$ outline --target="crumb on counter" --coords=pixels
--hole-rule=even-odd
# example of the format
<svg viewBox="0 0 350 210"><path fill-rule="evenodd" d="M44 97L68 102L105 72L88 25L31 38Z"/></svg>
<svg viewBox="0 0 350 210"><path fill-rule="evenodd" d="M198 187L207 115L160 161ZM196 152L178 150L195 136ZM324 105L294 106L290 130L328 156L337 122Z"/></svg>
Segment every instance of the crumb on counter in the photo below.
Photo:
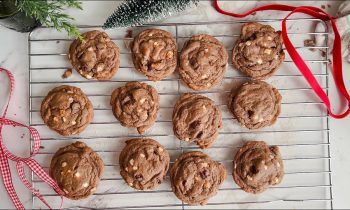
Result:
<svg viewBox="0 0 350 210"><path fill-rule="evenodd" d="M304 40L304 47L315 47L316 46L315 41L316 40L310 39L306 39L308 40ZM308 49L311 51L315 51L315 49L313 48Z"/></svg>
<svg viewBox="0 0 350 210"><path fill-rule="evenodd" d="M72 69L70 68L68 69L63 73L62 78L65 79L71 76L72 74Z"/></svg>

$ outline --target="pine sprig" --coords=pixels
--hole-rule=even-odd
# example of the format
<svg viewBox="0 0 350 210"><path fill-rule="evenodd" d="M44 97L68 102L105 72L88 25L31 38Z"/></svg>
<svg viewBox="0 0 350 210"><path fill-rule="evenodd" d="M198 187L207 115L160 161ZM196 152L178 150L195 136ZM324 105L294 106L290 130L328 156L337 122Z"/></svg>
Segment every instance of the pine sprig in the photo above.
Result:
<svg viewBox="0 0 350 210"><path fill-rule="evenodd" d="M16 0L16 5L19 10L23 12L28 16L33 17L39 21L42 25L47 26L53 26L56 30L60 31L65 30L70 37L80 38L78 39L83 40L83 37L76 26L70 23L75 19L68 15L63 13L64 7L71 7L73 8L82 9L80 1L74 0L66 0L46 1L38 0L40 1L34 0Z"/></svg>
<svg viewBox="0 0 350 210"><path fill-rule="evenodd" d="M170 16L174 13L177 13L183 11L191 6L196 5L200 0L126 0L120 4L116 10L113 13L106 21L103 26L104 29L124 27L136 26L160 20L166 17Z"/></svg>

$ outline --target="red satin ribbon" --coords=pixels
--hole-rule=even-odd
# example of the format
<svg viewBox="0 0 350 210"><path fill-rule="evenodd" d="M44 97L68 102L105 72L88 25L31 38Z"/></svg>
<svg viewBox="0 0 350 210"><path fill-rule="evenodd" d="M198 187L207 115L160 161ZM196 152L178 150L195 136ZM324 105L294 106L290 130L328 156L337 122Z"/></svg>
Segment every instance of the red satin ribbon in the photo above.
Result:
<svg viewBox="0 0 350 210"><path fill-rule="evenodd" d="M24 207L17 195L12 182L12 178L11 171L9 165L9 160L16 162L16 168L20 179L27 188L37 197L49 208L51 208L42 196L37 189L35 189L25 175L24 169L24 165L27 165L31 171L32 171L42 180L55 190L61 197L61 209L63 202L63 193L57 184L42 168L36 161L32 159L39 151L40 147L40 138L39 134L37 130L33 128L11 120L5 119L14 88L14 78L11 72L5 69L0 68L0 73L4 71L10 80L10 89L9 98L5 108L4 112L0 118L0 168L5 188L9 195L16 209L24 209ZM27 128L29 131L33 140L30 156L25 158L19 157L11 153L6 147L3 141L2 133L2 129L4 125L9 125L17 127L17 126Z"/></svg>
<svg viewBox="0 0 350 210"><path fill-rule="evenodd" d="M218 3L218 0L214 0L214 6L217 11L222 14L234 17L242 18L252 14L259 11L271 10L284 11L292 11L282 20L282 35L284 42L286 48L290 56L298 68L314 91L327 107L330 116L334 118L339 119L343 118L350 114L350 96L345 86L343 78L342 66L341 43L341 37L337 28L335 21L333 20L336 18L331 16L322 10L318 8L309 6L303 6L297 7L285 5L277 4L272 4L259 7L253 9L247 12L240 14L225 11L221 9ZM348 108L344 113L340 114L334 114L331 109L331 104L329 99L327 95L323 90L319 84L309 68L304 61L297 51L292 43L289 38L287 32L286 22L290 16L295 13L303 13L322 20L325 21L330 21L335 35L333 53L333 75L337 88L342 96L347 100L348 104Z"/></svg>

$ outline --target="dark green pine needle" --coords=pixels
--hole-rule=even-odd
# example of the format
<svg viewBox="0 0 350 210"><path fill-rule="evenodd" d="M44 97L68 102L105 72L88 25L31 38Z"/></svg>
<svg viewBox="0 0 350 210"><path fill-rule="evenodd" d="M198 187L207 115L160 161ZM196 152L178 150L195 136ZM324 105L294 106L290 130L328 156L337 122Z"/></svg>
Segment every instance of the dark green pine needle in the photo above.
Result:
<svg viewBox="0 0 350 210"><path fill-rule="evenodd" d="M125 0L114 12L107 20L103 26L104 29L125 27L136 26L160 20L173 14L183 11L191 6L197 5L199 0Z"/></svg>

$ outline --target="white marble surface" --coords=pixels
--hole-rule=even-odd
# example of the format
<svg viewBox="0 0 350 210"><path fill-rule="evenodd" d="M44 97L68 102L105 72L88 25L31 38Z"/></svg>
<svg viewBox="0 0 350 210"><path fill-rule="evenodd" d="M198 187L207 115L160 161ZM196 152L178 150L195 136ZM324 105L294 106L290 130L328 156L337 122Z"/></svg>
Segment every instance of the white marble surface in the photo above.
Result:
<svg viewBox="0 0 350 210"><path fill-rule="evenodd" d="M9 69L14 73L16 80L16 86L15 95L11 103L8 118L24 123L28 123L28 67L27 44L27 34L22 34L0 27L0 66ZM348 199L348 190L350 186L349 176L350 172L348 165L350 161L350 155L348 151L350 144L348 131L350 127L350 118L342 120L336 120L330 119L330 135L332 146L332 170L334 205L335 208L350 208L350 202ZM86 1L84 4L84 11L77 11L69 10L69 13L76 17L78 24L100 25L113 10L118 2L106 1ZM198 9L189 11L180 16L167 19L166 21L175 22L194 20L230 20L230 18L218 14L210 7L209 2L201 2ZM28 153L29 144L28 135L25 131L16 132L11 128L6 128L4 136L7 146L17 154L24 155ZM272 3L276 1L249 1L245 2L239 1L228 1L223 3L226 8L232 8L233 11L241 12L258 4ZM328 4L332 6L326 9L334 14L338 6L342 2L338 1L278 1L282 3L296 5L308 5L319 6ZM13 173L13 178L17 191L27 208L31 208L31 196L19 181L15 173ZM3 74L0 77L0 108L4 105L8 90L6 86L7 82ZM4 209L13 208L12 204L3 188L4 187L0 187L0 208ZM252 19L257 18L261 19L264 18L281 18L286 14L281 12L264 12L248 18ZM344 68L345 80L349 87L350 80L349 65L345 64ZM332 83L330 89L330 94L333 101L337 100L337 93ZM11 164L13 172L15 172L14 164ZM21 139L22 134L26 135Z"/></svg>

